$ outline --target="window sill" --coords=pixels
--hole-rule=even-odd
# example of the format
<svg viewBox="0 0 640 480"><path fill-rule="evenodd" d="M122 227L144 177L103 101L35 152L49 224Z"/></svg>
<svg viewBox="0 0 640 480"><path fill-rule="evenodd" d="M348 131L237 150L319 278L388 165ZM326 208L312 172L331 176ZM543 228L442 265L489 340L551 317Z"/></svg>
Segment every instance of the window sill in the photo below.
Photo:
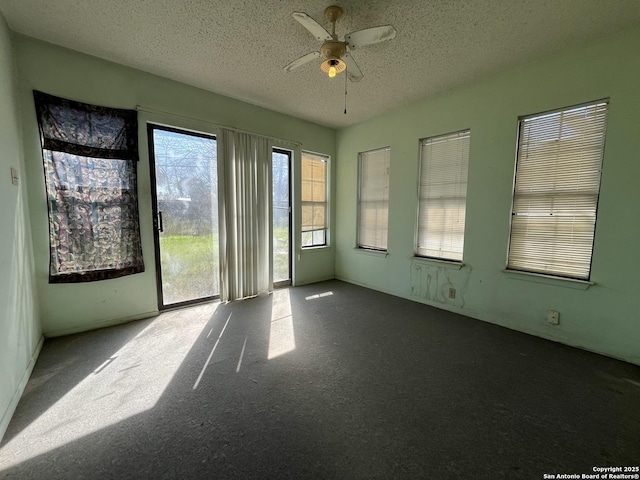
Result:
<svg viewBox="0 0 640 480"><path fill-rule="evenodd" d="M465 264L461 262L450 260L439 259L427 257L415 256L409 257L412 262L425 264L443 267L453 269L460 270Z"/></svg>
<svg viewBox="0 0 640 480"><path fill-rule="evenodd" d="M559 277L536 273L505 269L501 271L508 276L515 279L550 285L558 286L580 290L586 290L596 283L588 281Z"/></svg>
<svg viewBox="0 0 640 480"><path fill-rule="evenodd" d="M300 247L302 252L322 251L325 250L332 250L332 246L328 245L322 245L320 246L316 246Z"/></svg>
<svg viewBox="0 0 640 480"><path fill-rule="evenodd" d="M388 256L388 251L385 251L375 250L357 247L354 247L354 251L361 254L377 257L384 258Z"/></svg>

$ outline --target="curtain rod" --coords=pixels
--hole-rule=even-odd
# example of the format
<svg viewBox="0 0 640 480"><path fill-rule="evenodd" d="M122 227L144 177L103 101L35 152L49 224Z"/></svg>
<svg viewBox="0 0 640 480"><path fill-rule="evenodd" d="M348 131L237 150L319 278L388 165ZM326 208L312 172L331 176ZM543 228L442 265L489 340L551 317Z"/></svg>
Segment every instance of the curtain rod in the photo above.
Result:
<svg viewBox="0 0 640 480"><path fill-rule="evenodd" d="M259 134L252 132L243 130L214 123L210 121L201 119L200 118L183 115L150 108L139 105L136 105L136 110L159 115L183 119L203 123L217 128L230 130L235 132L248 134L281 142L299 146L303 146L301 142L278 138L266 135Z"/></svg>

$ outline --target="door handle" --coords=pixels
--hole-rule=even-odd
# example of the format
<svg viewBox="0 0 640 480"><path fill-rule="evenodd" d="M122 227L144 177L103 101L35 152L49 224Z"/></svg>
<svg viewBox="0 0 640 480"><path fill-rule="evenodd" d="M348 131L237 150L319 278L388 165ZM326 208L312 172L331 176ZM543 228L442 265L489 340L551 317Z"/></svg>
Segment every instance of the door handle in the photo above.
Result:
<svg viewBox="0 0 640 480"><path fill-rule="evenodd" d="M160 210L157 214L158 218L158 230L159 232L163 232L163 222L162 213Z"/></svg>

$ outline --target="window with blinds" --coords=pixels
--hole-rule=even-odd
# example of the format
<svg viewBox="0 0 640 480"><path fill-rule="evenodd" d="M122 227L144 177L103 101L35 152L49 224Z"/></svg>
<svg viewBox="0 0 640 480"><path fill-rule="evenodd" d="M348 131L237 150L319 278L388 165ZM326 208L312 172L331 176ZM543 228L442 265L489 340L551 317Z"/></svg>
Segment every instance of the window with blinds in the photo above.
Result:
<svg viewBox="0 0 640 480"><path fill-rule="evenodd" d="M606 129L608 102L602 102L522 118L520 122L508 265L509 269L589 280Z"/></svg>
<svg viewBox="0 0 640 480"><path fill-rule="evenodd" d="M323 246L327 244L328 214L327 188L328 184L328 157L307 152L302 152L301 164L302 178L301 204L302 212L302 233L301 244L303 248Z"/></svg>
<svg viewBox="0 0 640 480"><path fill-rule="evenodd" d="M359 154L359 184L358 207L358 248L387 251L388 212L389 190L390 148L381 149L365 152Z"/></svg>
<svg viewBox="0 0 640 480"><path fill-rule="evenodd" d="M416 255L448 260L462 261L463 255L468 165L469 155L470 130L464 131L421 140L421 152L419 186L418 222Z"/></svg>

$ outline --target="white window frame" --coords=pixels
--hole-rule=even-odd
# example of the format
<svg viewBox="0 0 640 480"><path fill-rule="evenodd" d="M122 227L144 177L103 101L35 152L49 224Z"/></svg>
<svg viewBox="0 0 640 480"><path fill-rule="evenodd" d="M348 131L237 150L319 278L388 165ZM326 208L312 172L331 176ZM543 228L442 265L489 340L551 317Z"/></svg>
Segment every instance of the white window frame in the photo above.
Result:
<svg viewBox="0 0 640 480"><path fill-rule="evenodd" d="M301 151L301 208L302 212L301 231L301 248L306 249L324 247L329 245L329 218L330 198L329 194L330 164L330 157L327 155L306 151ZM318 183L314 178L306 179L304 177L305 168L304 163L309 160L325 162L324 195L324 201L318 201L311 199L305 200L305 180L314 183ZM324 223L321 227L312 220L310 227L305 227L305 220L304 213L305 207L324 207ZM310 234L311 239L310 243L305 244L305 234ZM321 241L317 241L318 236L322 237Z"/></svg>
<svg viewBox="0 0 640 480"><path fill-rule="evenodd" d="M418 200L415 256L419 257L432 258L460 263L463 261L469 154L470 142L470 129L426 138L420 140L420 159L418 183Z"/></svg>
<svg viewBox="0 0 640 480"><path fill-rule="evenodd" d="M513 195L511 226L507 270L511 270L585 281L590 280L606 133L608 103L606 99L520 118Z"/></svg>
<svg viewBox="0 0 640 480"><path fill-rule="evenodd" d="M358 156L358 185L357 248L365 250L388 252L388 220L389 198L390 160L390 146L378 149L362 152ZM382 177L362 176L375 173L382 172Z"/></svg>

